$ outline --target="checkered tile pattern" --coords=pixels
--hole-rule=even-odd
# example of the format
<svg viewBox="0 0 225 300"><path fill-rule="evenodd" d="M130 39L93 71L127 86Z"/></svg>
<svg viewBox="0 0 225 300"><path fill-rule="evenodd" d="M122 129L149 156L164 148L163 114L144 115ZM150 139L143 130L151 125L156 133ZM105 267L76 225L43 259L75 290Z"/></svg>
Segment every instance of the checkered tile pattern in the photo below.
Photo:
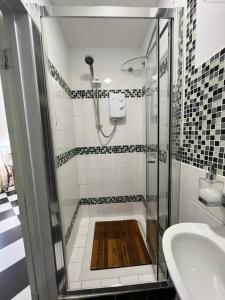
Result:
<svg viewBox="0 0 225 300"><path fill-rule="evenodd" d="M11 300L9 299L18 300L31 300L31 296L29 284L25 258L25 254L20 221L19 216L19 209L18 204L17 195L13 189L11 188L8 192L0 194L0 279L1 285L0 298L6 300Z"/></svg>
<svg viewBox="0 0 225 300"><path fill-rule="evenodd" d="M224 162L225 154L225 69L225 49L223 49L196 69L195 62L196 32L196 0L189 0L187 5L187 21L186 44L185 86L184 113L183 139L182 143L181 156L181 161L200 168L213 162L217 165L218 174L225 176L225 166Z"/></svg>

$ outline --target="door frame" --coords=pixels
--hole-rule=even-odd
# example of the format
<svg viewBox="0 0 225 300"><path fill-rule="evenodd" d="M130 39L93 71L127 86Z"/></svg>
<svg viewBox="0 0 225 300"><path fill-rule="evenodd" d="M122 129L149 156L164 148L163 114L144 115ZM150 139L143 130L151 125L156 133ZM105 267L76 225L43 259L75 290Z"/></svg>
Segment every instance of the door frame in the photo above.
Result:
<svg viewBox="0 0 225 300"><path fill-rule="evenodd" d="M21 1L17 0L0 1L0 7L1 13L0 20L1 24L0 29L0 49L7 49L9 62L9 68L0 67L3 93L8 127L12 153L14 163L22 230L25 249L28 274L32 297L35 300L54 300L58 298L58 293L55 272L55 266L50 227L50 220L48 202L47 184L45 170L45 162L42 148L43 148L42 130L39 104L40 98L37 87L36 68L33 53L31 30L32 21Z"/></svg>
<svg viewBox="0 0 225 300"><path fill-rule="evenodd" d="M56 7L52 6L48 7L43 5L40 9L41 14L39 19L46 18L128 18L151 19L151 18L158 19L167 19L172 20L175 14L175 9L173 8L166 9L160 8L133 8L113 7L113 11L111 7L89 7L87 10L87 7L68 7L62 6ZM122 286L110 288L97 288L93 290L80 290L74 291L69 289L68 286L63 290L61 291L63 295L61 299L72 299L71 296L75 299L81 297L108 295L125 293L129 291L143 290L155 288L161 285L159 281L154 283L144 284L140 284L134 285L131 289L131 286ZM55 260L59 259L61 262L64 258L57 255ZM66 245L63 240L63 236L61 236L61 241L62 245ZM48 95L42 99L48 102ZM44 56L43 61L46 62L48 58ZM35 45L35 49L39 52L37 45ZM48 108L48 103L43 104ZM47 55L44 50L42 54ZM56 180L52 184L56 184ZM46 148L45 152L49 150ZM66 271L64 275L66 278ZM60 239L60 236L56 237ZM38 38L41 39L41 36Z"/></svg>

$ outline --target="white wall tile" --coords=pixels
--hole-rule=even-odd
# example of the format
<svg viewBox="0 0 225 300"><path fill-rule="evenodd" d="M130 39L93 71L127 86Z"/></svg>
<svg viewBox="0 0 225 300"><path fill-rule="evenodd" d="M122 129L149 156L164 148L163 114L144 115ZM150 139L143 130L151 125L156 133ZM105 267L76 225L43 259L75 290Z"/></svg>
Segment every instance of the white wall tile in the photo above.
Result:
<svg viewBox="0 0 225 300"><path fill-rule="evenodd" d="M101 164L102 166L101 162L102 156L101 154L97 154L93 155L87 155L86 160L86 168L88 169L92 169L101 168Z"/></svg>
<svg viewBox="0 0 225 300"><path fill-rule="evenodd" d="M88 196L91 198L92 197L101 197L102 195L102 187L101 183L91 183L87 185L88 192Z"/></svg>
<svg viewBox="0 0 225 300"><path fill-rule="evenodd" d="M90 218L90 210L89 205L81 205L79 209L79 211L81 215L82 218Z"/></svg>
<svg viewBox="0 0 225 300"><path fill-rule="evenodd" d="M86 173L87 179L87 183L100 183L101 181L101 169L92 168L92 169L87 170L87 175Z"/></svg>
<svg viewBox="0 0 225 300"><path fill-rule="evenodd" d="M117 170L117 178L119 182L132 181L133 179L133 172L134 172L136 171L132 168L126 167L127 168L122 168L118 167Z"/></svg>
<svg viewBox="0 0 225 300"><path fill-rule="evenodd" d="M102 185L102 196L104 197L117 196L117 183L115 182L103 182Z"/></svg>
<svg viewBox="0 0 225 300"><path fill-rule="evenodd" d="M102 171L102 180L103 184L105 182L116 182L117 180L117 169L115 168L104 168L100 171Z"/></svg>
<svg viewBox="0 0 225 300"><path fill-rule="evenodd" d="M116 158L117 160L117 155L115 154L104 154L106 155L102 155L102 168L105 169L109 169L107 168L114 169L115 169L117 164Z"/></svg>
<svg viewBox="0 0 225 300"><path fill-rule="evenodd" d="M83 101L82 99L76 99L76 101L73 101L73 115L75 116L79 116L83 115L82 105Z"/></svg>
<svg viewBox="0 0 225 300"><path fill-rule="evenodd" d="M134 185L133 187L133 182L131 181L123 181L121 182L117 182L117 189L118 195L122 196L129 195L133 195Z"/></svg>
<svg viewBox="0 0 225 300"><path fill-rule="evenodd" d="M90 216L91 218L100 217L104 217L104 208L103 204L96 204L94 205L89 205L90 209Z"/></svg>
<svg viewBox="0 0 225 300"><path fill-rule="evenodd" d="M133 209L132 202L127 202L129 203L120 203L118 204L117 215L120 216L131 216L133 212Z"/></svg>
<svg viewBox="0 0 225 300"><path fill-rule="evenodd" d="M81 198L88 198L88 195L87 184L80 184L82 185L79 184L80 199Z"/></svg>
<svg viewBox="0 0 225 300"><path fill-rule="evenodd" d="M206 171L183 163L181 165L180 195L179 212L179 218L180 222L203 222L212 225L220 224L220 222L225 223L225 208L221 206L217 207L208 207L203 204L198 200L199 188L199 178L206 178ZM225 178L221 176L217 176L218 180L225 182Z"/></svg>
<svg viewBox="0 0 225 300"><path fill-rule="evenodd" d="M112 217L117 216L118 210L118 204L114 203L110 204L103 204L104 217Z"/></svg>

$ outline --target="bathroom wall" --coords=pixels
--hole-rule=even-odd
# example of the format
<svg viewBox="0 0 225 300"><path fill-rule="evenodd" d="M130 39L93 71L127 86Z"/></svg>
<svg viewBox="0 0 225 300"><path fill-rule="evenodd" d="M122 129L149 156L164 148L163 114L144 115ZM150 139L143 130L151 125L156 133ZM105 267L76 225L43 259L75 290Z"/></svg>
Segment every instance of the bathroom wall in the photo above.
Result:
<svg viewBox="0 0 225 300"><path fill-rule="evenodd" d="M225 99L224 86L225 74L224 70L225 62L225 49L220 49L209 59L199 66L195 66L196 45L196 28L198 24L196 11L197 1L188 1L187 10L185 13L186 21L186 27L184 44L186 45L186 63L184 67L184 81L185 87L183 98L182 127L182 140L181 147L178 151L177 156L182 161L181 172L180 197L180 222L184 221L205 222L211 224L218 224L225 221L225 210L223 207L213 208L206 207L198 201L198 181L200 177L205 177L206 164L215 163L217 167L218 177L224 181L225 171L224 156L225 158ZM209 26L213 19L208 19ZM214 33L215 39L220 38Z"/></svg>
<svg viewBox="0 0 225 300"><path fill-rule="evenodd" d="M141 198L136 195L141 195L145 196L145 157L143 149L143 145L145 145L145 137L144 120L145 106L142 88L144 84L144 72L140 70L133 73L126 72L120 70L120 66L127 60L142 55L141 48L134 48L123 47L119 48L70 48L69 52L70 66L71 87L73 91L74 121L75 127L76 147L83 147L77 156L78 162L80 198L94 198L93 202L102 197L108 197L108 199L102 200L110 203L120 201L124 202L131 201L122 207L120 203L117 207L113 205L105 207L106 214L118 215L120 213L127 215L132 214L133 204ZM95 61L94 65L95 77L101 81L101 88L105 93L100 100L100 108L101 122L105 133L109 134L113 128L113 124L110 120L109 111L109 96L107 91L116 92L120 90L125 93L126 105L126 119L118 121L116 133L107 145L107 150L102 152L99 147L106 144L108 139L101 137L99 138L96 128L93 100L90 96L90 86L89 67L84 61L85 55L92 55ZM99 215L103 214L103 206L100 206ZM86 208L87 213L93 209L92 206ZM108 79L112 80L109 84L103 81ZM136 196L131 198L126 196ZM97 209L94 207L96 214ZM90 147L94 147L89 151Z"/></svg>
<svg viewBox="0 0 225 300"><path fill-rule="evenodd" d="M46 52L47 76L48 81L49 103L52 131L53 144L55 157L76 147L75 139L73 109L73 102L68 91L68 85L70 84L70 80L68 54L68 49L59 25L55 19L43 19L44 43ZM74 215L80 197L79 193L77 167L77 161L76 157L74 157L59 168L56 165L56 172L58 184L58 190L60 207L63 230L67 242L73 222ZM72 239L68 245L68 256L70 256L73 244Z"/></svg>

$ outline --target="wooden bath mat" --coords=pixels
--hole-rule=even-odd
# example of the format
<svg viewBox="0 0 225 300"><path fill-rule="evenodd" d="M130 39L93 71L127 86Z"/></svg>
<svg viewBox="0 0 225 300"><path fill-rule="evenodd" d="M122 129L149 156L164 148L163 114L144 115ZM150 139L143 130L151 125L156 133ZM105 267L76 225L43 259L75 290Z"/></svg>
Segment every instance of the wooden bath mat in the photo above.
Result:
<svg viewBox="0 0 225 300"><path fill-rule="evenodd" d="M116 221L96 222L95 227L93 244L91 264L91 270L95 270L134 266L151 264L152 263L148 253L139 228L136 220L126 220L122 221Z"/></svg>

